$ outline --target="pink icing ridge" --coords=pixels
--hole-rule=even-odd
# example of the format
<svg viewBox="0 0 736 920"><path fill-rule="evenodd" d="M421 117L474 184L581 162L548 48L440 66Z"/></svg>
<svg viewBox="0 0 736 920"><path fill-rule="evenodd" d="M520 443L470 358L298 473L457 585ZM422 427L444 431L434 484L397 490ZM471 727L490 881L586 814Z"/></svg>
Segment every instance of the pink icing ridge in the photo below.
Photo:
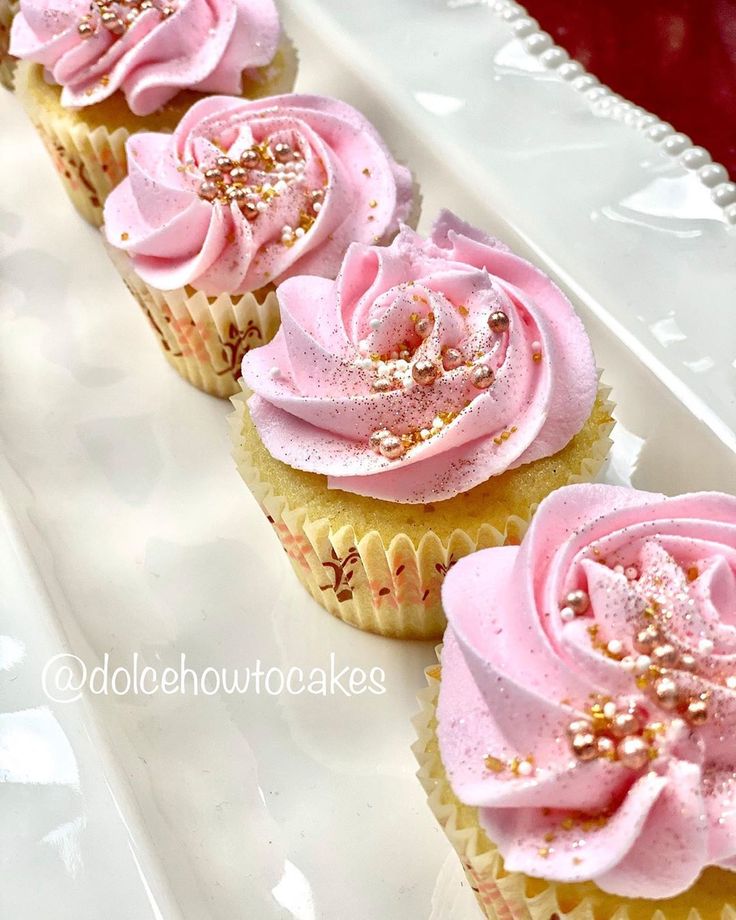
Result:
<svg viewBox="0 0 736 920"><path fill-rule="evenodd" d="M21 0L20 11L13 21L11 33L11 54L42 64L62 88L61 104L70 108L94 105L122 89L132 113L143 117L159 109L183 89L209 93L240 93L243 71L268 65L275 55L280 35L278 12L272 0L156 0L152 9L144 9L122 35L116 35L100 24L98 14L94 13L95 33L83 39L78 30L79 23L91 10L89 0ZM107 6L125 17L133 7L113 1ZM159 11L166 6L174 10L166 19Z"/></svg>
<svg viewBox="0 0 736 920"><path fill-rule="evenodd" d="M194 104L172 134L139 133L127 141L129 175L107 198L104 215L106 237L114 245L130 253L136 271L148 283L165 291L190 284L210 295L251 291L301 272L334 277L349 242L392 236L409 214L412 202L412 182L409 170L395 162L375 128L354 108L336 99L310 95L288 94L255 101L213 96ZM284 141L300 154L300 173L290 180L254 220L247 220L237 204L205 201L199 194L205 172L223 152L237 161L255 144L273 145ZM302 237L284 246L281 228L295 225L309 207L312 192L323 196L315 221ZM275 182L274 173L250 172L252 183Z"/></svg>
<svg viewBox="0 0 736 920"><path fill-rule="evenodd" d="M453 789L463 803L479 807L480 822L502 853L507 870L563 882L592 880L604 891L627 897L666 898L688 890L707 865L736 870L736 692L725 684L726 675L736 675L736 497L717 493L698 493L674 498L604 485L577 485L558 490L541 504L520 547L485 550L459 561L444 581L443 600L449 624L445 637L438 715L440 751ZM634 707L646 721L664 725L653 744L656 756L639 769L601 757L583 763L573 755L566 726L585 715L587 705L598 696ZM633 638L641 627L642 612L654 599L662 612L654 621L679 655L692 654L696 662L686 670L679 662L672 671L686 701L707 693L708 719L704 724L688 723L677 710L664 709L635 679ZM590 597L590 608L570 622L560 616L561 598L582 587ZM496 773L485 764L488 754L505 764L533 757L533 770L526 775L506 769ZM623 641L624 659L616 660L592 641L589 627L597 627L596 642ZM568 828L562 822L581 813L589 818L605 814L605 823L591 831L578 821Z"/></svg>
<svg viewBox="0 0 736 920"><path fill-rule="evenodd" d="M327 475L330 487L398 502L426 502L450 498L502 472L561 450L587 421L595 398L597 377L590 342L569 301L546 275L496 241L446 212L442 212L427 240L405 227L390 247L351 246L335 283L314 278L292 278L278 288L283 326L271 344L247 354L243 364L244 381L255 392L248 405L262 440L273 456L296 468ZM496 372L492 387L481 392L472 385L467 364L441 374L432 386L406 385L388 392L372 392L375 366L365 355L387 353L403 340L413 349L411 362L427 357L438 363L446 346L458 347L469 362L486 363ZM366 447L372 431L387 429L397 434L425 428L443 410L459 413L433 436L412 446L399 459L389 459ZM431 334L421 342L411 330L419 308L434 315ZM509 319L509 331L499 335L488 328L489 314L501 309ZM533 360L537 348L542 360Z"/></svg>

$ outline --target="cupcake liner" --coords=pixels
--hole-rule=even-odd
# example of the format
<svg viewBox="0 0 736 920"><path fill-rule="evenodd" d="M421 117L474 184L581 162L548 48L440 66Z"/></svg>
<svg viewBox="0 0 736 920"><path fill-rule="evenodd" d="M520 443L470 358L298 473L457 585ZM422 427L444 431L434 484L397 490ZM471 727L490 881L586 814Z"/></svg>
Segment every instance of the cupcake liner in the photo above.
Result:
<svg viewBox="0 0 736 920"><path fill-rule="evenodd" d="M736 905L722 901L715 906L710 892L703 894L702 903L712 902L708 907L700 907L700 880L687 892L677 898L661 901L622 898L602 892L593 882L566 884L530 878L522 873L505 871L502 855L479 824L477 808L462 804L452 791L439 752L436 711L441 679L441 663L425 669L428 686L418 693L421 710L412 720L418 735L412 749L419 765L417 775L427 794L429 806L458 856L483 915L491 920L717 920L735 920ZM437 647L437 657L441 661L441 647Z"/></svg>
<svg viewBox="0 0 736 920"><path fill-rule="evenodd" d="M227 398L239 390L240 367L244 356L250 349L265 344L276 334L280 321L278 301L274 290L235 295L224 294L214 297L188 289L161 291L146 284L135 272L127 254L108 245L110 257L120 272L124 282L140 306L157 338L166 359L182 377L200 390L221 398Z"/></svg>
<svg viewBox="0 0 736 920"><path fill-rule="evenodd" d="M10 30L13 18L19 9L19 0L0 0L0 84L7 89L12 91L14 87L14 75L17 59L9 54Z"/></svg>
<svg viewBox="0 0 736 920"><path fill-rule="evenodd" d="M104 203L108 195L127 173L126 140L137 130L171 131L198 96L192 93L181 105L176 100L159 113L140 118L126 111L127 124L113 127L102 124L92 127L85 121L85 113L63 108L56 97L43 95L44 81L42 67L27 61L20 61L15 69L15 89L49 153L70 200L83 218L95 227L102 226ZM248 98L288 92L293 87L298 61L296 50L288 38L283 37L278 57L279 65L273 64L250 73L247 80ZM0 10L7 1L0 0ZM92 105L90 111L100 108Z"/></svg>
<svg viewBox="0 0 736 920"><path fill-rule="evenodd" d="M446 574L458 559L482 548L519 543L537 505L532 505L525 516L510 515L502 530L486 522L472 535L459 527L444 542L429 527L417 545L404 533L398 532L387 545L376 530L359 535L350 523L336 528L327 518L311 520L305 507L289 507L287 499L275 493L271 484L262 478L258 465L243 442L242 433L247 414L246 402L249 394L242 392L232 399L236 412L230 417L235 461L242 478L258 502L279 538L297 576L314 599L333 615L358 628L390 637L425 639L441 637L446 624L441 605L440 588ZM592 454L568 482L591 481L600 469L609 451L611 423L603 427ZM599 392L609 415L613 407L608 398L609 388L601 387Z"/></svg>
<svg viewBox="0 0 736 920"><path fill-rule="evenodd" d="M123 127L110 131L102 125L92 129L82 121L75 122L66 110L60 108L58 113L39 105L35 95L39 72L38 66L22 60L16 68L15 88L18 95L50 155L52 161L70 199L81 216L92 225L99 227L102 222L102 210L107 194L127 175L125 145L130 133Z"/></svg>

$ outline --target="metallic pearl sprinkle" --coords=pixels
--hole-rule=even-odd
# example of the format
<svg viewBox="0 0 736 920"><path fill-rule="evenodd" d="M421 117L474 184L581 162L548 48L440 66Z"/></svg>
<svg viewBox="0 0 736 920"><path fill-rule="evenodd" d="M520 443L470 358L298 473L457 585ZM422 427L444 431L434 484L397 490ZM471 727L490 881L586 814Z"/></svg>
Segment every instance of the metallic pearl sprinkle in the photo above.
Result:
<svg viewBox="0 0 736 920"><path fill-rule="evenodd" d="M83 38L89 38L94 34L95 30L91 23L83 20L78 24L77 28L79 35Z"/></svg>
<svg viewBox="0 0 736 920"><path fill-rule="evenodd" d="M372 433L369 438L369 445L376 453L380 452L380 446L384 439L392 436L392 432L388 429L379 429Z"/></svg>
<svg viewBox="0 0 736 920"><path fill-rule="evenodd" d="M644 767L649 762L649 746L641 737L626 737L617 745L617 754L620 761L623 765L631 769L638 770Z"/></svg>
<svg viewBox="0 0 736 920"><path fill-rule="evenodd" d="M576 618L575 612L570 606L565 606L560 609L560 616L563 622L570 622Z"/></svg>
<svg viewBox="0 0 736 920"><path fill-rule="evenodd" d="M641 724L637 716L631 712L622 712L616 714L612 720L611 733L618 738L622 738L634 734L640 730Z"/></svg>
<svg viewBox="0 0 736 920"><path fill-rule="evenodd" d="M379 450L382 455L389 459L398 459L404 454L404 446L400 438L391 434L381 441Z"/></svg>
<svg viewBox="0 0 736 920"><path fill-rule="evenodd" d="M378 377L371 383L372 391L382 393L387 392L393 389L393 385L390 379L386 377Z"/></svg>
<svg viewBox="0 0 736 920"><path fill-rule="evenodd" d="M282 163L290 161L294 155L292 149L288 144L281 142L274 144L273 151L274 158L278 161Z"/></svg>
<svg viewBox="0 0 736 920"><path fill-rule="evenodd" d="M637 633L634 642L634 646L636 650L644 654L650 654L659 640L659 634L655 627L649 626Z"/></svg>
<svg viewBox="0 0 736 920"><path fill-rule="evenodd" d="M652 658L655 664L662 666L669 667L675 664L678 659L678 653L674 646L668 643L653 647Z"/></svg>
<svg viewBox="0 0 736 920"><path fill-rule="evenodd" d="M703 725L708 719L708 708L705 700L693 700L688 705L686 712L686 717L689 722L696 726Z"/></svg>
<svg viewBox="0 0 736 920"><path fill-rule="evenodd" d="M446 371L450 371L459 367L465 362L462 354L457 348L449 347L444 350L442 357L443 366Z"/></svg>
<svg viewBox="0 0 736 920"><path fill-rule="evenodd" d="M422 339L427 338L431 333L433 325L432 321L427 317L421 317L415 322L414 328L417 335Z"/></svg>
<svg viewBox="0 0 736 920"><path fill-rule="evenodd" d="M216 166L220 169L224 171L228 171L232 168L234 164L231 158L226 156L221 156L216 159Z"/></svg>
<svg viewBox="0 0 736 920"><path fill-rule="evenodd" d="M578 589L567 594L562 605L571 607L575 613L579 615L585 613L589 607L590 603L589 595L583 589Z"/></svg>
<svg viewBox="0 0 736 920"><path fill-rule="evenodd" d="M216 185L209 181L203 181L199 188L199 196L204 199L210 201L214 200L218 194L218 189Z"/></svg>
<svg viewBox="0 0 736 920"><path fill-rule="evenodd" d="M493 370L485 364L481 364L474 366L471 372L471 382L475 388L482 390L488 389L494 381L495 377Z"/></svg>
<svg viewBox="0 0 736 920"><path fill-rule="evenodd" d="M693 671L696 667L696 661L693 655L688 653L684 653L680 658L679 663L680 668L687 671Z"/></svg>
<svg viewBox="0 0 736 920"><path fill-rule="evenodd" d="M675 681L668 677L663 677L658 680L654 686L655 695L660 706L665 709L672 710L677 707L679 700L679 688Z"/></svg>
<svg viewBox="0 0 736 920"><path fill-rule="evenodd" d="M424 386L432 385L437 379L440 374L440 368L432 361L428 359L420 359L413 364L412 369L412 377L417 384Z"/></svg>
<svg viewBox="0 0 736 920"><path fill-rule="evenodd" d="M578 759L584 762L594 760L598 755L598 750L597 741L594 735L590 732L583 732L575 735L572 739L572 748L573 752Z"/></svg>
<svg viewBox="0 0 736 920"><path fill-rule="evenodd" d="M507 331L509 327L509 319L506 313L499 310L491 313L488 320L488 324L491 330L496 333L502 333Z"/></svg>

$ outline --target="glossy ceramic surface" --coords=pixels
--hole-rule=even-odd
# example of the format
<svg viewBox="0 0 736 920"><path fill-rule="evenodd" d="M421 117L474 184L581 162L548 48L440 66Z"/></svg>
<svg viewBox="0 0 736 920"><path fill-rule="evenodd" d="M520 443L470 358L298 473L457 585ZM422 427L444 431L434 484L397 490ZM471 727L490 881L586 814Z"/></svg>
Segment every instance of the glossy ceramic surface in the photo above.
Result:
<svg viewBox="0 0 736 920"><path fill-rule="evenodd" d="M72 214L39 141L11 96L0 97L0 176L0 493L0 794L2 801L0 917L89 920L242 920L384 920L472 918L476 911L458 866L425 803L410 750L414 697L435 654L430 644L395 642L360 633L329 617L304 594L229 458L226 405L191 389L170 370L92 230ZM287 24L302 53L301 88L341 95L373 117L398 155L413 164L425 195L424 227L442 204L519 244L557 274L577 298L624 423L607 477L637 484L666 491L733 486L733 329L725 327L723 310L734 253L733 232L703 183L632 127L597 116L573 87L527 54L507 23L485 5L404 0L387 14L353 0L298 1L287 9ZM180 668L248 669L381 668L385 693L354 696L256 692L200 694L89 693L74 702L57 690L52 679L71 653L90 669Z"/></svg>

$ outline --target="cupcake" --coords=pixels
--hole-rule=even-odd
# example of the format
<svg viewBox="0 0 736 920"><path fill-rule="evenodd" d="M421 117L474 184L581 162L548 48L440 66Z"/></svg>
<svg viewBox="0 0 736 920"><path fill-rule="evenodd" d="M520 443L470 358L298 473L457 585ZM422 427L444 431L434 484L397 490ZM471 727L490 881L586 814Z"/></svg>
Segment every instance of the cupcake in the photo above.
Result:
<svg viewBox="0 0 736 920"><path fill-rule="evenodd" d="M18 11L18 0L0 0L0 84L9 90L13 90L15 65L16 61L9 51L10 33L13 18Z"/></svg>
<svg viewBox="0 0 736 920"><path fill-rule="evenodd" d="M733 916L736 909L736 776L731 731L736 725L736 497L715 492L670 497L605 485L578 485L558 490L541 504L521 546L486 550L459 562L442 589L448 624L439 668L431 669L415 749L432 810L459 854L485 916L538 920L550 918L708 920Z"/></svg>
<svg viewBox="0 0 736 920"><path fill-rule="evenodd" d="M356 626L386 635L421 638L440 636L445 625L438 591L447 570L461 557L481 547L517 543L536 504L553 488L595 476L607 452L612 421L605 390L597 390L597 374L590 342L570 303L548 277L500 243L443 211L427 240L405 226L389 247L351 245L336 281L296 276L277 288L283 326L270 345L247 354L243 363L244 393L236 398L233 431L237 466L276 530L302 583L330 612Z"/></svg>
<svg viewBox="0 0 736 920"><path fill-rule="evenodd" d="M125 143L130 135L138 131L171 131L192 104L207 94L226 93L253 99L291 90L296 72L296 53L281 33L278 14L272 0L92 0L22 0L11 30L10 52L23 62L17 66L15 88L49 152L73 203L84 219L99 227L105 198L126 174Z"/></svg>
<svg viewBox="0 0 736 920"><path fill-rule="evenodd" d="M212 97L195 104L171 134L143 133L128 140L129 176L110 194L104 210L104 231L121 275L147 315L168 360L190 382L211 394L226 397L237 392L241 361L247 351L270 340L279 326L279 311L274 285L294 275L305 274L335 278L349 243L391 239L412 212L413 189L410 171L394 161L375 128L353 107L329 97L291 94L248 103L232 97Z"/></svg>

